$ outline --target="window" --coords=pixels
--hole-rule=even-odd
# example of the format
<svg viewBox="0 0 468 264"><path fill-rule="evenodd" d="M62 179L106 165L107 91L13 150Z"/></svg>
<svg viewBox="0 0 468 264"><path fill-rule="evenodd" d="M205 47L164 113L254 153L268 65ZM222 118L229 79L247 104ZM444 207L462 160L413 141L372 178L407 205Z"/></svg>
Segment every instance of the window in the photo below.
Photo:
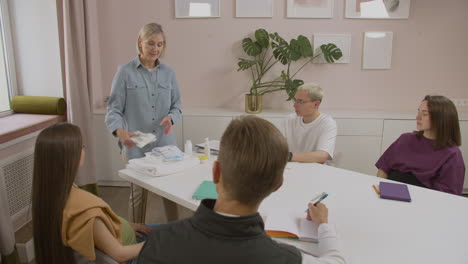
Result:
<svg viewBox="0 0 468 264"><path fill-rule="evenodd" d="M10 23L8 9L8 1L4 0L0 0L0 116L11 114L10 104L10 100L16 93L16 77L14 64L12 43L11 38Z"/></svg>

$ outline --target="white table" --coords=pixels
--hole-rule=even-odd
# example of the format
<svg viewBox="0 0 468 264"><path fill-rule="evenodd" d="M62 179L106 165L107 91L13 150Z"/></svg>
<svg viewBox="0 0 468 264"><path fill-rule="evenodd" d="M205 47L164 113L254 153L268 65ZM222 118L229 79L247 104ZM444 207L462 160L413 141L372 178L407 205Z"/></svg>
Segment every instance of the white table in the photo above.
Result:
<svg viewBox="0 0 468 264"><path fill-rule="evenodd" d="M284 184L279 190L265 199L260 208L260 212L272 208L296 208L303 211L314 194L325 191L330 195L324 202L329 209L329 221L335 225L340 238L343 251L349 262L357 264L411 263L438 264L444 263L457 264L468 264L468 198L457 196L413 186L408 186L412 199L411 203L380 199L372 188L372 184L378 185L379 178L319 164L309 164L289 163L284 174ZM186 172L155 178L127 169L119 171L120 177L140 186L191 210L196 210L200 202L190 198L202 180L211 180L211 164L203 164Z"/></svg>

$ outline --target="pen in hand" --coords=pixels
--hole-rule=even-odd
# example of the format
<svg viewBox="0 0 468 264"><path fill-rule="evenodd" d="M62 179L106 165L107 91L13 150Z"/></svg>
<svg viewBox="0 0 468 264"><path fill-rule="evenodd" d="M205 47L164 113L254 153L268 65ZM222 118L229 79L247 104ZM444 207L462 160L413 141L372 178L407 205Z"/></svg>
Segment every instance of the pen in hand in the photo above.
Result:
<svg viewBox="0 0 468 264"><path fill-rule="evenodd" d="M323 200L328 196L328 193L323 192L320 196L315 198L310 201L312 201L316 200L318 197L318 200L316 202L315 201L313 205L315 206ZM304 211L306 212L310 209L308 208Z"/></svg>
<svg viewBox="0 0 468 264"><path fill-rule="evenodd" d="M314 206L318 206L316 205L321 202L323 200L328 196L328 193L326 193L321 197L320 198L320 199L314 203Z"/></svg>

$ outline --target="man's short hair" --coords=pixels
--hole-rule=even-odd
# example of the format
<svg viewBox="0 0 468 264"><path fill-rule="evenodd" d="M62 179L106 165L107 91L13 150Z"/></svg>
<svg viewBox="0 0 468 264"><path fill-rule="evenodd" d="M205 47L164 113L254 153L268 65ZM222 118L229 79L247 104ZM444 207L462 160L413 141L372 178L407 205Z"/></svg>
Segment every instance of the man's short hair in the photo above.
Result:
<svg viewBox="0 0 468 264"><path fill-rule="evenodd" d="M314 101L319 100L317 101L322 101L323 95L323 90L318 84L314 83L306 83L297 88L299 89L297 90L303 90L308 92L308 97Z"/></svg>
<svg viewBox="0 0 468 264"><path fill-rule="evenodd" d="M284 169L288 159L289 152L286 140L279 130L271 123L261 118L254 116L244 116L239 118L232 120L222 136L220 144L220 150L218 159L223 181L223 186L229 198L248 205L258 204L278 187L282 182Z"/></svg>

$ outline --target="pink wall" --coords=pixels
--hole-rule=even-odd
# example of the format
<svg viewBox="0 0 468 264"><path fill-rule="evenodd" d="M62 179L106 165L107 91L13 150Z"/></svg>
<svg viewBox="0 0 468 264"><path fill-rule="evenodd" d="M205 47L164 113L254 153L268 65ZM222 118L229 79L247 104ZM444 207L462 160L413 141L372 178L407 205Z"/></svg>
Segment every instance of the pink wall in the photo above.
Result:
<svg viewBox="0 0 468 264"><path fill-rule="evenodd" d="M174 19L174 0L140 0L136 1L118 0L97 1L91 0L88 4L90 19L90 51L93 55L92 62L100 64L100 68L90 72L95 108L102 107L104 97L109 94L113 76L118 65L127 62L135 56L135 40L142 24L155 21L163 25L167 36L168 48L163 61L171 66L177 73L182 95L183 107L221 107L241 109L243 105L243 96L248 90L250 80L246 72L237 72L237 58L242 54L240 40L259 28L275 31L288 38L301 34L310 37L315 33L352 33L351 64L311 65L303 70L301 76L306 82L319 82L325 90L325 98L322 107L329 109L376 110L415 110L424 94L436 93L455 98L468 98L468 28L468 0L441 1L437 0L412 0L409 20L365 20L344 18L344 0L335 0L334 19L286 19L286 0L274 0L274 18L252 19L235 19L235 0L221 0L221 18L201 19ZM361 63L364 31L394 31L392 66L391 70L361 70ZM267 108L286 109L291 107L283 91L265 96L264 101Z"/></svg>

